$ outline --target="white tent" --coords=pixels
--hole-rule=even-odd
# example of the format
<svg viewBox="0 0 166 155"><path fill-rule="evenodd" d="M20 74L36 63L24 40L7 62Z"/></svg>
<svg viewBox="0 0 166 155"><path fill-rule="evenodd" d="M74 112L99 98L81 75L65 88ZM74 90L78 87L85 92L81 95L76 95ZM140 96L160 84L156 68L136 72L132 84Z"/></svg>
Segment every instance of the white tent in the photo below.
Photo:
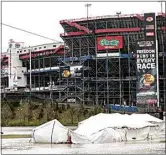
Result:
<svg viewBox="0 0 166 155"><path fill-rule="evenodd" d="M33 129L32 136L34 142L39 143L66 143L68 140L69 129L63 126L60 122L55 119L55 120L50 121Z"/></svg>
<svg viewBox="0 0 166 155"><path fill-rule="evenodd" d="M70 132L71 136L71 139L72 143L80 144L95 143L104 143L119 142L124 141L126 140L125 133L126 133L124 129L121 129L121 131L116 130L112 128L105 128L101 130L100 130L97 132L93 133L93 134L88 136L84 135L78 134L75 132Z"/></svg>
<svg viewBox="0 0 166 155"><path fill-rule="evenodd" d="M55 120L53 120L42 125L34 129L32 135L34 142L41 143L67 143L70 137L72 143L80 144L95 143L107 143L124 141L137 140L155 139L157 138L164 137L165 139L165 122L159 119L154 117L147 114L131 114L133 115L114 113L116 114L105 114L101 113L99 114L91 117L83 121L78 124L78 128L74 131L72 131L62 125L59 121Z"/></svg>
<svg viewBox="0 0 166 155"><path fill-rule="evenodd" d="M163 123L163 121L147 114L133 114L133 115L114 113L116 114L104 114L102 113L95 116L93 116L83 121L78 124L78 128L73 132L69 133L71 134L71 141L74 143L107 143L115 141L134 140L143 140L151 138L156 138L160 131L160 126L163 128L163 125L159 125Z"/></svg>
<svg viewBox="0 0 166 155"><path fill-rule="evenodd" d="M147 122L156 123L160 123L164 121L162 120L161 120L148 114L132 114L131 117L136 120L139 120Z"/></svg>

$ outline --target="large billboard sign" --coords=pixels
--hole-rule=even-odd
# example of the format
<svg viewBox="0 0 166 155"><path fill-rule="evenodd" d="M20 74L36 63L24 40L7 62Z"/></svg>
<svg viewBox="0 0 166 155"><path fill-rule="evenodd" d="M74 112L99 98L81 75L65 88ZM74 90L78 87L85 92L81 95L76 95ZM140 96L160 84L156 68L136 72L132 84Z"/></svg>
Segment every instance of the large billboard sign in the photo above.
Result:
<svg viewBox="0 0 166 155"><path fill-rule="evenodd" d="M156 44L155 21L155 14L153 13L149 13L144 15L145 23L145 40L143 40L137 41L137 47L136 51L137 59L137 104L153 104L153 105L157 103L157 89L158 85L157 74L157 59L156 55L157 51Z"/></svg>
<svg viewBox="0 0 166 155"><path fill-rule="evenodd" d="M148 41L149 43L146 43L146 41L138 41L137 44L137 83L137 103L140 104L156 104L157 102L157 76L156 59L156 49L155 47L156 43L151 41ZM145 46L141 47L143 42L145 42ZM149 46L149 44L150 42L151 44L151 46Z"/></svg>
<svg viewBox="0 0 166 155"><path fill-rule="evenodd" d="M97 49L98 51L102 50L115 49L119 49L123 48L123 40L122 36L106 36L104 37L98 37L97 40Z"/></svg>

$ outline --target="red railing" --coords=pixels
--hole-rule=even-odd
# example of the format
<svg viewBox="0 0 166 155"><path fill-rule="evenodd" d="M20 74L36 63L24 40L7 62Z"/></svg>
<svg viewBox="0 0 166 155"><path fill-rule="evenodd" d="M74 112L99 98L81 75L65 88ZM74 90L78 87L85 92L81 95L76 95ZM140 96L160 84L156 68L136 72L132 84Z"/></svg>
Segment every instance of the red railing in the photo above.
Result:
<svg viewBox="0 0 166 155"><path fill-rule="evenodd" d="M136 17L142 21L144 20L144 17L140 16L142 15L136 14Z"/></svg>
<svg viewBox="0 0 166 155"><path fill-rule="evenodd" d="M139 31L142 29L140 28L113 28L111 29L99 29L95 30L94 34L95 33L97 34L100 33L107 33L122 32L134 32ZM72 36L83 35L87 33L80 31L79 32L75 32L63 33L59 35L61 36Z"/></svg>
<svg viewBox="0 0 166 155"><path fill-rule="evenodd" d="M74 36L83 35L87 33L80 31L76 32L71 32L65 33L61 33L60 36Z"/></svg>
<svg viewBox="0 0 166 155"><path fill-rule="evenodd" d="M123 18L134 17L138 17L138 14L127 14L125 15L118 15L120 16L114 15L108 15L102 16L88 17L88 20L97 20L102 19L117 18ZM79 18L77 19L72 19L66 20L68 19L62 20L61 19L60 24L68 22L74 22L87 21L87 18ZM145 15L143 14L139 14L140 17L143 17Z"/></svg>
<svg viewBox="0 0 166 155"><path fill-rule="evenodd" d="M126 14L122 15L119 15L119 17L116 15L110 15L100 16L88 17L88 20L97 20L102 19L117 18L125 18L132 17L136 17L142 20L143 17L144 19L144 14ZM60 23L60 24L68 22L74 22L87 21L87 17L83 17L85 18L70 19L61 20ZM166 14L164 13L158 13L155 15L160 15L164 17L166 17Z"/></svg>
<svg viewBox="0 0 166 155"><path fill-rule="evenodd" d="M61 45L56 49L54 51L54 53L60 54L57 52L61 49L64 49L64 47L65 46Z"/></svg>
<svg viewBox="0 0 166 155"><path fill-rule="evenodd" d="M164 28L164 25L161 29L165 31L166 29L166 25Z"/></svg>
<svg viewBox="0 0 166 155"><path fill-rule="evenodd" d="M74 22L71 22L69 21L65 23L69 24L67 25L73 26L79 29L79 30L83 30L84 32L89 33L90 32L89 29Z"/></svg>
<svg viewBox="0 0 166 155"><path fill-rule="evenodd" d="M56 49L50 50L52 49L46 50L41 51L43 52L40 51L41 54L42 52L42 55L39 55L39 52L34 52L36 53L33 52L31 55L32 59L33 58L37 56L45 56L51 54L52 51L57 54L64 54L64 47L65 46L61 45ZM20 54L19 58L22 59L29 59L30 57L30 53L25 53L27 54Z"/></svg>
<svg viewBox="0 0 166 155"><path fill-rule="evenodd" d="M114 28L110 29L99 29L95 30L95 33L109 33L112 32L110 33L119 32L132 32L139 31L142 29L138 28Z"/></svg>
<svg viewBox="0 0 166 155"><path fill-rule="evenodd" d="M162 16L165 17L166 17L166 13L162 13Z"/></svg>

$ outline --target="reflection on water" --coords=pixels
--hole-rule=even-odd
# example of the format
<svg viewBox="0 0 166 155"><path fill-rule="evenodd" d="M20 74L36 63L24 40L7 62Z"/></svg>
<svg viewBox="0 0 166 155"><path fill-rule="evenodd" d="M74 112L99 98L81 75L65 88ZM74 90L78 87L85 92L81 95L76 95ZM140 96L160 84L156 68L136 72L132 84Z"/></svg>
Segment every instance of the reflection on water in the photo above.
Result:
<svg viewBox="0 0 166 155"><path fill-rule="evenodd" d="M5 154L55 154L103 154L165 154L165 143L157 141L148 141L144 142L140 141L134 142L130 142L103 144L86 144L82 145L70 144L37 144L29 143L30 138L25 138L27 139L3 139L2 142L2 153Z"/></svg>

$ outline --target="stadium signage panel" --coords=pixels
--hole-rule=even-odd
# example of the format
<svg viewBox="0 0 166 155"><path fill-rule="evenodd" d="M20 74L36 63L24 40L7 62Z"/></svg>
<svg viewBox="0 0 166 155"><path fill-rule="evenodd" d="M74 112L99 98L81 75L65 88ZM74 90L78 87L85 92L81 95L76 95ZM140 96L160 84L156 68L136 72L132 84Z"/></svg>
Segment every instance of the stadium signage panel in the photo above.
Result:
<svg viewBox="0 0 166 155"><path fill-rule="evenodd" d="M156 37L156 26L155 13L146 13L145 15L144 13L145 25L145 39L140 41L137 41L137 47L136 51L137 59L137 104L153 104L153 105L157 103L157 88L158 84L157 75L157 59Z"/></svg>
<svg viewBox="0 0 166 155"><path fill-rule="evenodd" d="M104 53L97 54L97 57L108 57L106 56L111 57L119 57L121 55L118 53L107 53L109 54L105 53Z"/></svg>
<svg viewBox="0 0 166 155"><path fill-rule="evenodd" d="M62 78L67 78L71 76L70 67L68 66L64 66L66 67L60 67L60 71L61 75L60 73L61 77Z"/></svg>
<svg viewBox="0 0 166 155"><path fill-rule="evenodd" d="M154 30L154 25L146 25L146 30Z"/></svg>
<svg viewBox="0 0 166 155"><path fill-rule="evenodd" d="M148 32L147 31L146 36L154 36L154 32Z"/></svg>
<svg viewBox="0 0 166 155"><path fill-rule="evenodd" d="M123 46L123 40L122 36L108 36L104 37L98 37L97 40L97 49L100 50L115 49L121 49Z"/></svg>
<svg viewBox="0 0 166 155"><path fill-rule="evenodd" d="M67 102L72 103L73 103L77 100L72 98L70 99L68 99Z"/></svg>
<svg viewBox="0 0 166 155"><path fill-rule="evenodd" d="M144 20L145 26L144 24L145 28L144 26L145 34L145 40L150 40L148 39L152 40L156 40L156 22L155 17L156 19L155 14L156 13L146 13L144 14L145 22Z"/></svg>
<svg viewBox="0 0 166 155"><path fill-rule="evenodd" d="M138 41L137 43L139 47L151 47L154 43L154 41Z"/></svg>

